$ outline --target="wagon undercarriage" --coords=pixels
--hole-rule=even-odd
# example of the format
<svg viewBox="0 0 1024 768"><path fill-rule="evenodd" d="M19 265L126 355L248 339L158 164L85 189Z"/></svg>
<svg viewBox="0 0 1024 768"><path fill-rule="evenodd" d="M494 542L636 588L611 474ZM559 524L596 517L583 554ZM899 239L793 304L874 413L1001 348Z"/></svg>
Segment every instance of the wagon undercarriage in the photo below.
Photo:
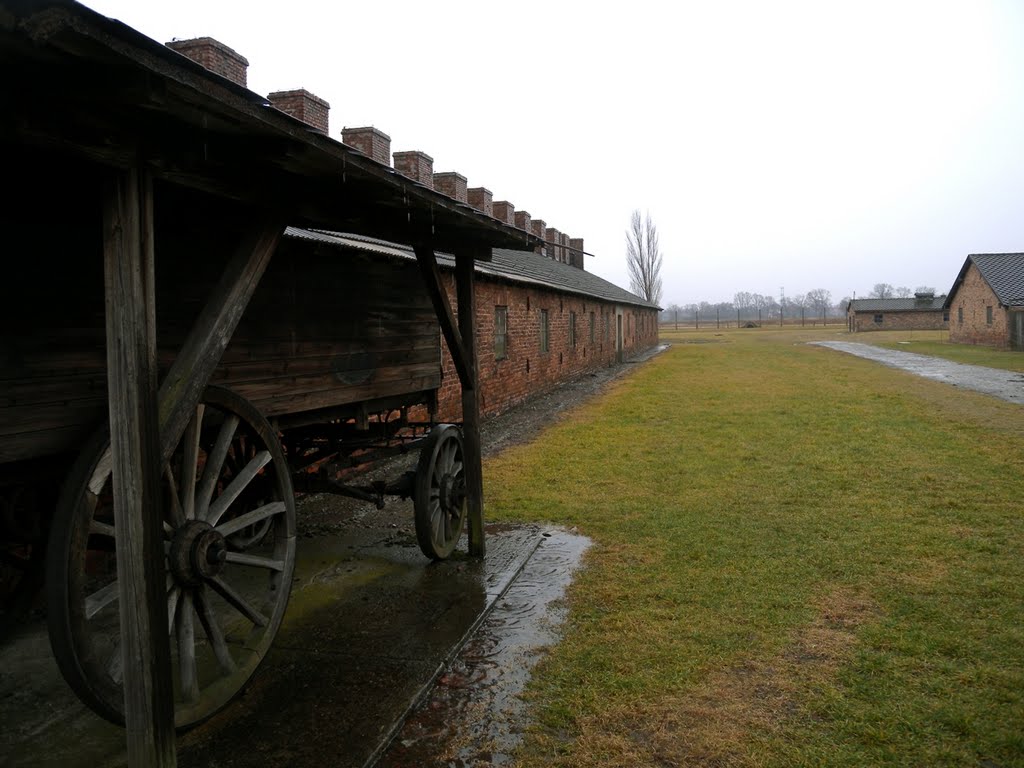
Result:
<svg viewBox="0 0 1024 768"><path fill-rule="evenodd" d="M378 502L386 493L414 498L417 537L425 554L437 560L448 556L457 544L466 516L461 432L453 425L436 425L425 438L410 436L400 444L407 451L412 440L422 444L417 471L400 476L396 482L365 486L346 484L334 477L337 460L314 465L286 455L285 446L305 446L304 458L309 459L319 441L329 445L334 456L355 445L360 452L375 442L367 435L352 445L341 439L353 425L325 425L324 438L314 439L308 426L294 441L287 432L284 440L250 404L229 390L208 386L163 474L163 544L166 568L165 599L171 642L176 725L183 728L205 719L225 705L246 684L271 645L285 611L295 558L295 508L292 477L317 477L309 487ZM50 639L63 676L85 703L112 722L124 722L123 657L120 634L117 551L120 535L114 513L110 438L103 429L83 451L67 479L52 526L47 573Z"/></svg>

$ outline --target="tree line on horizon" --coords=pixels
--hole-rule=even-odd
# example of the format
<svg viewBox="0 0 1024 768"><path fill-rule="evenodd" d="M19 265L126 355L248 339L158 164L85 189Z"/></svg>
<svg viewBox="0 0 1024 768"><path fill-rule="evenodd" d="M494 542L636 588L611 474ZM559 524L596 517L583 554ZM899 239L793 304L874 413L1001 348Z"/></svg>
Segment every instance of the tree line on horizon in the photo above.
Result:
<svg viewBox="0 0 1024 768"><path fill-rule="evenodd" d="M660 322L699 322L702 315L706 321L735 323L795 320L816 322L844 316L851 297L845 296L833 304L831 292L823 288L815 288L804 294L782 295L777 301L774 296L744 291L737 292L731 301L713 303L705 301L683 305L673 303L661 311ZM658 229L648 213L641 217L640 209L634 209L626 235L626 261L630 278L630 288L637 295L654 304L660 304L663 290L661 274L663 255L660 249ZM895 287L888 283L876 283L867 298L908 298L916 294L935 293L935 288L920 286L913 291L907 287Z"/></svg>
<svg viewBox="0 0 1024 768"><path fill-rule="evenodd" d="M745 291L737 292L732 301L714 302L703 301L681 305L674 303L663 309L660 318L661 323L684 322L688 324L696 322L720 323L773 322L786 321L815 322L844 317L851 296L845 296L833 303L831 292L821 287L802 294L780 297ZM895 287L887 283L876 283L866 298L909 298L918 293L931 293L937 295L935 289L927 286L920 286L913 290L907 287Z"/></svg>

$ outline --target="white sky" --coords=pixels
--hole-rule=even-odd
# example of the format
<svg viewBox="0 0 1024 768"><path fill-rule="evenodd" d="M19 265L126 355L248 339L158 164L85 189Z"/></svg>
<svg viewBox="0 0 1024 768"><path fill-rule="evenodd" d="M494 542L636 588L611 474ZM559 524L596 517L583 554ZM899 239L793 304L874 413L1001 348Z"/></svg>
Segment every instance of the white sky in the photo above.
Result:
<svg viewBox="0 0 1024 768"><path fill-rule="evenodd" d="M433 157L435 171L453 170L571 236L585 238L587 269L626 288L625 231L633 208L649 211L661 233L664 304L731 300L737 290L788 296L821 287L840 297L865 294L878 282L948 291L968 253L1024 250L1024 3L1013 0L895 0L730 2L703 0L680 2L408 2L87 0L87 5L159 41L212 35L249 59L249 87L260 94L303 86L331 103L330 135L338 139L343 126L375 125L392 137L392 151L420 149Z"/></svg>

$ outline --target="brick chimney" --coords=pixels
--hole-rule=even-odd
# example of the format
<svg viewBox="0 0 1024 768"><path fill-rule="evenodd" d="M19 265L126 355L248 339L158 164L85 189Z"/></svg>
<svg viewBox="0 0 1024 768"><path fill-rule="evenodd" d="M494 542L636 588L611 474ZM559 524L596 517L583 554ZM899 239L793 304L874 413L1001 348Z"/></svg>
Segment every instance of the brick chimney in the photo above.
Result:
<svg viewBox="0 0 1024 768"><path fill-rule="evenodd" d="M371 127L360 127L356 128L342 128L342 139L344 143L358 150L381 164L390 165L391 154L390 149L390 137L378 129Z"/></svg>
<svg viewBox="0 0 1024 768"><path fill-rule="evenodd" d="M580 269L585 269L584 262L584 242L583 238L572 238L569 240L570 254L569 263L573 266Z"/></svg>
<svg viewBox="0 0 1024 768"><path fill-rule="evenodd" d="M166 43L166 46L198 63L208 70L229 80L243 87L247 87L247 74L248 60L229 47L211 37L202 37L188 40L176 40Z"/></svg>
<svg viewBox="0 0 1024 768"><path fill-rule="evenodd" d="M534 219L531 223L531 233L543 241L545 239L546 227L546 222L539 219ZM548 255L543 245L535 247L535 252L542 255Z"/></svg>
<svg viewBox="0 0 1024 768"><path fill-rule="evenodd" d="M531 215L525 210L515 211L515 218L514 220L515 226L528 232L532 232L531 223Z"/></svg>
<svg viewBox="0 0 1024 768"><path fill-rule="evenodd" d="M505 224L511 225L515 225L515 212L514 207L509 201L495 201L492 206L492 216Z"/></svg>
<svg viewBox="0 0 1024 768"><path fill-rule="evenodd" d="M467 178L455 172L444 172L433 174L433 184L435 190L464 203L467 202Z"/></svg>
<svg viewBox="0 0 1024 768"><path fill-rule="evenodd" d="M561 233L561 260L567 264L571 263L571 254L569 248L570 236L566 233Z"/></svg>
<svg viewBox="0 0 1024 768"><path fill-rule="evenodd" d="M472 188L467 190L467 202L474 208L491 217L493 210L492 201L493 195L491 191L482 187Z"/></svg>
<svg viewBox="0 0 1024 768"><path fill-rule="evenodd" d="M280 91L269 94L267 98L275 108L304 122L322 134L328 135L329 103L304 89L286 91Z"/></svg>
<svg viewBox="0 0 1024 768"><path fill-rule="evenodd" d="M433 176L433 158L421 151L406 151L393 153L395 171L400 173L432 189L434 188Z"/></svg>
<svg viewBox="0 0 1024 768"><path fill-rule="evenodd" d="M562 261L562 250L560 246L561 242L561 233L556 228L550 227L546 229L545 240L547 243L547 255L551 258L557 261Z"/></svg>

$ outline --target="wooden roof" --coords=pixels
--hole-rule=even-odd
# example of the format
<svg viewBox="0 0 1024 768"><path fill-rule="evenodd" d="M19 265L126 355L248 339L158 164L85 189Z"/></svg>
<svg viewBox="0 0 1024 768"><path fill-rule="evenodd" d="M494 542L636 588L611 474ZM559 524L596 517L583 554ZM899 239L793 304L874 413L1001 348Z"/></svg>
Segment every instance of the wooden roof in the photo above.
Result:
<svg viewBox="0 0 1024 768"><path fill-rule="evenodd" d="M131 28L69 0L0 0L0 83L6 100L0 124L0 145L11 151L22 145L77 156L122 169L141 163L153 170L156 178L285 214L294 225L326 228L447 250L472 249L478 258L487 258L491 247L532 249L540 239L415 182L272 107L266 99L219 76Z"/></svg>

